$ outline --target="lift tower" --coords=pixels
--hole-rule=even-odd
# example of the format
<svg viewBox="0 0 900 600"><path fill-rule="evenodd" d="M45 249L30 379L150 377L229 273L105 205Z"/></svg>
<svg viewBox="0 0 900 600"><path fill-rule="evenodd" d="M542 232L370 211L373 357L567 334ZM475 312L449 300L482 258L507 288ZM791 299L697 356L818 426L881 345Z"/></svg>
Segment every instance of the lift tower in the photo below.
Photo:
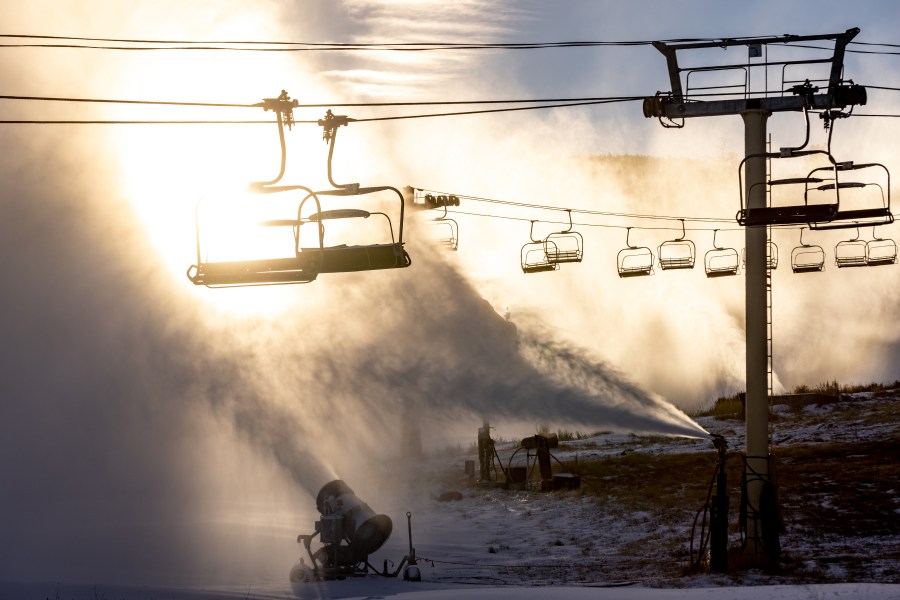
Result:
<svg viewBox="0 0 900 600"><path fill-rule="evenodd" d="M817 110L830 112L866 103L866 88L843 80L843 65L846 46L860 32L856 27L842 33L822 35L762 37L679 43L653 42L666 59L672 91L643 99L643 111L646 118L658 118L664 127L683 127L685 118L736 115L743 118L745 138L744 191L748 209L739 211L738 222L745 227L746 254L745 287L746 373L746 450L747 510L742 512L742 527L746 534L746 551L763 564L777 560L780 549L777 530L766 518L766 497L771 488L769 477L767 315L766 305L768 229L770 225L809 224L834 220L835 214L824 214L804 201L788 210L767 208L768 190L766 139L767 118L774 112ZM692 50L692 56L716 59L716 64L686 67L679 66L678 54ZM806 42L833 43L833 50L819 45L811 46ZM738 56L726 50L743 47L745 51ZM784 148L781 155L798 149Z"/></svg>

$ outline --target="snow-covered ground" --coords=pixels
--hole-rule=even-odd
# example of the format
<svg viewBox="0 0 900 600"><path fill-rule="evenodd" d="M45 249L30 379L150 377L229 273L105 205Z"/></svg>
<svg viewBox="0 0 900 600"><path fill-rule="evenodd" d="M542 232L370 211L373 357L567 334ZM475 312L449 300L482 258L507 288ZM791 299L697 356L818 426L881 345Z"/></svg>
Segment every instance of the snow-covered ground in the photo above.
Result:
<svg viewBox="0 0 900 600"><path fill-rule="evenodd" d="M900 599L900 583L880 583L875 575L863 581L844 580L833 572L827 583L799 582L753 570L729 575L703 574L681 576L668 551L654 545L656 539L681 535L691 527L689 522L662 522L655 512L605 504L594 495L575 490L546 493L531 489L507 490L497 486L466 483L463 464L472 455L449 451L419 465L407 480L386 490L362 481L358 490L366 489L365 501L394 520L393 536L369 561L378 568L394 569L408 550L407 517L411 526L423 582L409 582L372 575L348 580L291 585L286 579L249 581L244 584L174 589L56 583L0 583L0 597L4 600L44 599L73 600L212 600L218 598L395 598L413 600L520 598L574 600L583 598L639 600L772 598L777 600L844 598ZM900 427L894 417L897 393L849 395L839 402L790 408L783 404L773 407L772 446L896 440ZM553 454L562 461L578 456L580 461L636 453L663 454L713 451L708 440L604 434L567 443ZM898 518L884 524L885 532L877 538L850 540L861 554L871 556L876 573L900 573L900 564L896 564L900 542L900 490L890 489ZM739 421L702 418L698 421L710 432L725 435L734 450L743 447L743 424ZM789 532L784 543L795 552L815 560L820 541ZM461 492L455 499L442 501L438 495L449 490ZM499 444L500 456L508 456L514 445Z"/></svg>

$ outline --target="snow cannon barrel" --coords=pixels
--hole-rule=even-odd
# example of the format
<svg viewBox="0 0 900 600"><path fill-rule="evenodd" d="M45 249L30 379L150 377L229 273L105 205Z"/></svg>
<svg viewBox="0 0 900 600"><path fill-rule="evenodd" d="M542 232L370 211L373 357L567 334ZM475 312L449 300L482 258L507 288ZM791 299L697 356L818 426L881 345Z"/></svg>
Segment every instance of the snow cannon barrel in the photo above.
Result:
<svg viewBox="0 0 900 600"><path fill-rule="evenodd" d="M392 520L386 515L376 514L368 505L358 498L350 487L342 480L334 480L321 488L316 499L316 507L323 517L339 517L343 536L348 541L350 550L356 555L365 556L377 551L389 537L392 531Z"/></svg>

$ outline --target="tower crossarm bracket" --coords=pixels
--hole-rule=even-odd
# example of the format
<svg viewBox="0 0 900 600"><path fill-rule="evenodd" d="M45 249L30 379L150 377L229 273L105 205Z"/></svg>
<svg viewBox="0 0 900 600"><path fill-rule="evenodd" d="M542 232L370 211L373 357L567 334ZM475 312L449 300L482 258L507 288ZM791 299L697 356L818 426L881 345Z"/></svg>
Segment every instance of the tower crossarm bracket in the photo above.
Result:
<svg viewBox="0 0 900 600"><path fill-rule="evenodd" d="M769 112L799 111L805 108L823 110L866 104L866 87L843 82L842 75L846 46L859 32L859 28L852 28L842 33L804 36L790 35L771 37L753 37L712 41L679 43L653 42L653 46L666 57L671 88L670 92L644 98L643 109L644 117L666 119L740 114L749 110L761 110ZM735 93L733 88L742 86L722 86L721 94L708 93L717 89L708 87L700 88L704 93L692 98L682 81L692 73L712 73L739 70L747 74L756 69L780 68L783 74L786 67L830 65L827 84L821 93L795 94L785 95L783 91L771 95L767 90L761 93L750 93L746 81L741 92ZM744 45L748 49L746 62L686 67L679 66L678 53L688 50L727 48ZM762 55L761 48L768 45L788 46L817 41L832 41L834 45L832 56L823 58L807 58L788 60L770 60ZM703 99L715 95L733 96L728 98L707 100ZM753 62L750 58L758 58L762 61Z"/></svg>

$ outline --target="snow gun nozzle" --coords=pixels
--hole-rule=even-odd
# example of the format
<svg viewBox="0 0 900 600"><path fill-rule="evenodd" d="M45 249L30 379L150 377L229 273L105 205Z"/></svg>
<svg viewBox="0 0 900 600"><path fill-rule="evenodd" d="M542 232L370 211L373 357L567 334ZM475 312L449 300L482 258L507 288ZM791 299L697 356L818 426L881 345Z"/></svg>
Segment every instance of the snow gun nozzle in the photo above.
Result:
<svg viewBox="0 0 900 600"><path fill-rule="evenodd" d="M720 452L726 452L728 445L725 439L722 435L716 434L711 434L713 446Z"/></svg>

